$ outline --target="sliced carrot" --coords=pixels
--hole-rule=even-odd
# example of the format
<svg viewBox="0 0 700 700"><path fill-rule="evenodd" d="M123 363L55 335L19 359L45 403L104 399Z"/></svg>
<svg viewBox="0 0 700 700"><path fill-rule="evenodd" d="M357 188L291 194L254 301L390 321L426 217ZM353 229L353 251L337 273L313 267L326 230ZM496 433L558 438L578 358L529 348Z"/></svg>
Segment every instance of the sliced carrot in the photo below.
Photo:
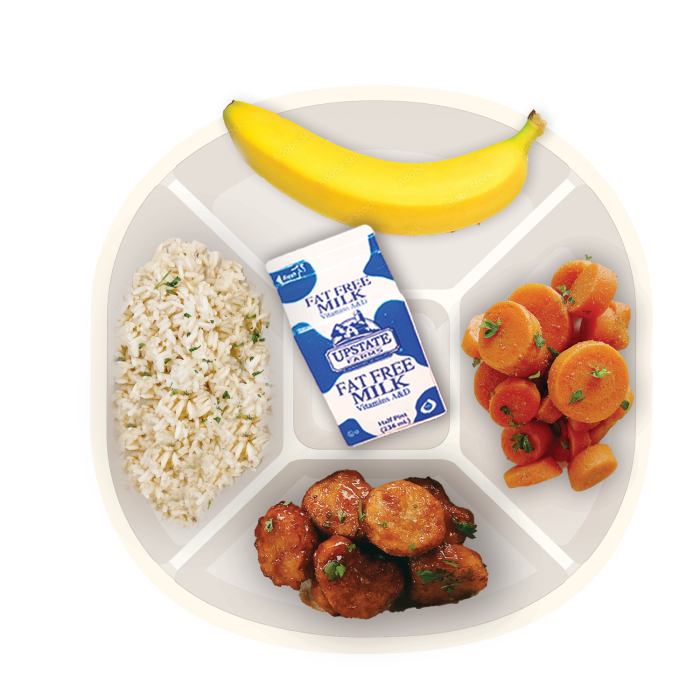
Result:
<svg viewBox="0 0 700 700"><path fill-rule="evenodd" d="M571 462L571 452L569 444L568 427L566 419L562 418L550 426L553 433L553 441L550 450L550 455L558 462Z"/></svg>
<svg viewBox="0 0 700 700"><path fill-rule="evenodd" d="M589 260L573 260L565 263L556 271L552 279L551 285L558 293L562 293L562 287L569 291L577 278L581 273L585 269L591 264Z"/></svg>
<svg viewBox="0 0 700 700"><path fill-rule="evenodd" d="M631 311L629 306L620 302L612 301L603 314L595 318L582 318L580 334L581 340L595 340L607 343L618 351L627 347L629 343L629 325L631 317Z"/></svg>
<svg viewBox="0 0 700 700"><path fill-rule="evenodd" d="M482 361L479 365L475 373L474 380L474 393L477 400L482 407L488 411L491 397L498 385L502 382L508 379L508 375L499 372Z"/></svg>
<svg viewBox="0 0 700 700"><path fill-rule="evenodd" d="M520 465L535 462L542 458L550 448L553 437L549 425L538 421L530 421L522 426L505 428L502 433L501 440L502 449L507 459Z"/></svg>
<svg viewBox="0 0 700 700"><path fill-rule="evenodd" d="M625 361L617 351L607 344L594 341L584 341L564 351L555 359L549 372L548 383L549 394L555 406L567 417L588 423L593 423L609 417L621 404L629 386L629 374Z"/></svg>
<svg viewBox="0 0 700 700"><path fill-rule="evenodd" d="M600 443L610 430L618 421L611 416L608 418L602 421L594 428L589 433L592 445L595 445Z"/></svg>
<svg viewBox="0 0 700 700"><path fill-rule="evenodd" d="M519 286L511 295L509 299L523 306L536 317L542 328L542 333L547 345L559 352L566 348L570 340L573 328L572 318L567 309L559 293L551 287L536 283Z"/></svg>
<svg viewBox="0 0 700 700"><path fill-rule="evenodd" d="M573 430L582 432L589 431L596 427L600 423L597 421L592 423L588 423L569 418L568 421L568 427Z"/></svg>
<svg viewBox="0 0 700 700"><path fill-rule="evenodd" d="M572 286L567 305L570 313L586 318L592 318L602 315L611 303L617 288L617 277L613 271L597 263L591 263L576 279Z"/></svg>
<svg viewBox="0 0 700 700"><path fill-rule="evenodd" d="M591 445L591 439L588 431L579 431L572 428L571 423L569 423L568 430L570 452L572 460L580 453Z"/></svg>
<svg viewBox="0 0 700 700"><path fill-rule="evenodd" d="M540 404L540 393L536 386L530 381L519 378L509 378L498 385L490 401L489 412L493 421L503 427L507 427L513 422L519 424L527 423L535 416Z"/></svg>
<svg viewBox="0 0 700 700"><path fill-rule="evenodd" d="M537 484L561 475L562 470L557 463L550 455L535 462L519 466L514 466L504 473L504 479L506 484L509 488L513 488Z"/></svg>
<svg viewBox="0 0 700 700"><path fill-rule="evenodd" d="M570 463L568 469L569 478L572 488L576 491L581 491L591 488L612 474L617 467L617 462L609 445L597 444L589 447L577 455Z"/></svg>
<svg viewBox="0 0 700 700"><path fill-rule="evenodd" d="M634 402L634 392L629 386L623 400L620 405L616 410L610 417L615 420L619 420L623 418L628 412Z"/></svg>
<svg viewBox="0 0 700 700"><path fill-rule="evenodd" d="M554 423L563 415L561 411L555 407L551 399L548 395L541 399L540 405L536 414L535 413L535 418L540 421L550 424Z"/></svg>
<svg viewBox="0 0 700 700"><path fill-rule="evenodd" d="M484 317L483 313L472 318L469 323L465 332L461 346L463 350L469 357L481 359L478 348L478 343L479 329Z"/></svg>
<svg viewBox="0 0 700 700"><path fill-rule="evenodd" d="M485 314L479 334L478 347L482 359L493 368L508 375L519 375L535 373L539 370L540 347L536 344L536 338L541 338L541 324L524 306L511 301L503 301L495 304L489 308Z"/></svg>

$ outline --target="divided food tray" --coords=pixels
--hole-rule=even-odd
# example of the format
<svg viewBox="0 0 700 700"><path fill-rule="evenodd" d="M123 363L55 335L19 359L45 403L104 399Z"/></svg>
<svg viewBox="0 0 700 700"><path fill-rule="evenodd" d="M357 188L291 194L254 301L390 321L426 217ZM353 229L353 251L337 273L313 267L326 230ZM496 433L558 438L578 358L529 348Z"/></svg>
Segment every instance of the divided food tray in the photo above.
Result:
<svg viewBox="0 0 700 700"><path fill-rule="evenodd" d="M278 297L264 266L266 260L348 229L346 225L321 217L277 191L243 163L222 123L214 123L173 151L138 187L116 219L97 268L93 301L93 442L97 473L110 516L135 559L163 589L190 609L220 625L254 637L285 644L352 650L354 643L375 639L384 651L451 644L500 633L555 607L581 588L604 563L624 531L639 493L648 450L650 371L650 305L646 267L633 230L620 204L591 166L550 131L531 147L526 185L511 206L479 226L447 234L411 238L377 234L378 243L416 321L423 345L448 409L447 416L356 448L347 447L294 341ZM261 466L219 493L204 517L189 528L160 521L146 500L125 482L112 407L117 311L127 293L133 273L171 236L200 242L243 265L248 280L272 315L266 337L271 349L270 374L273 387L271 434ZM559 264L585 254L618 273L617 298L631 307L630 345L623 352L637 398L629 414L607 437L620 465L610 478L584 493L573 492L566 474L531 488L507 489L502 475L509 466L500 448L500 431L472 395L474 367L459 345L468 320L528 281L548 283ZM359 470L372 486L409 476L430 476L442 482L453 501L473 510L478 528L476 538L466 543L481 554L490 571L488 588L462 604L383 614L369 620L336 619L305 607L291 588L277 588L261 574L253 545L256 520L280 499L300 503L308 486L341 467ZM513 135L525 117L482 100L435 91L348 89L287 96L264 104L323 137L368 155L416 163L464 154Z"/></svg>

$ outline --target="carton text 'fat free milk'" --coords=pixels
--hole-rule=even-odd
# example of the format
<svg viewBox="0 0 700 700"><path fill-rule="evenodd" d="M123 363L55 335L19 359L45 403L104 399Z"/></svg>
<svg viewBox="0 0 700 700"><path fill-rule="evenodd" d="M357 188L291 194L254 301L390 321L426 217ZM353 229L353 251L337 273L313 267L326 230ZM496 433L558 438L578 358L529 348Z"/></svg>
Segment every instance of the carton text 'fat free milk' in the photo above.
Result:
<svg viewBox="0 0 700 700"><path fill-rule="evenodd" d="M369 226L362 226L272 260L266 265L291 323L295 339L325 398L348 445L356 445L443 415L446 410L416 331L409 309L392 276L380 251L373 232Z"/></svg>

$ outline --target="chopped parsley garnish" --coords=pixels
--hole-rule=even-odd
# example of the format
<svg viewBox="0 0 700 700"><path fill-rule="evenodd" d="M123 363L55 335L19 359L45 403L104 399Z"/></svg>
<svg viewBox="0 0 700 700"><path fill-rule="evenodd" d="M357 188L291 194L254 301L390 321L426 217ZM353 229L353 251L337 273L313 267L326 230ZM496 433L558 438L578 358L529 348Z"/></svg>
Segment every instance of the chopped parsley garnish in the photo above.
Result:
<svg viewBox="0 0 700 700"><path fill-rule="evenodd" d="M123 362L125 361L124 357L121 357L121 356L116 359L117 362Z"/></svg>
<svg viewBox="0 0 700 700"><path fill-rule="evenodd" d="M358 513L358 518L360 522L364 521L365 517L365 515L363 512L362 503L362 499L359 500Z"/></svg>
<svg viewBox="0 0 700 700"><path fill-rule="evenodd" d="M348 552L352 552L356 547L356 544L352 543L351 543L347 545L347 548Z"/></svg>
<svg viewBox="0 0 700 700"><path fill-rule="evenodd" d="M333 580L338 577L342 577L346 571L346 567L340 563L336 561L331 561L326 564L323 570L329 580Z"/></svg>
<svg viewBox="0 0 700 700"><path fill-rule="evenodd" d="M477 367L481 362L481 359L479 358L473 358L472 365L473 367Z"/></svg>
<svg viewBox="0 0 700 700"><path fill-rule="evenodd" d="M468 538L473 539L475 538L475 533L477 528L475 524L470 523L466 521L462 522L457 521L453 517L453 522L457 530L466 535Z"/></svg>
<svg viewBox="0 0 700 700"><path fill-rule="evenodd" d="M207 510L210 508L212 502L213 501L209 500Z"/></svg>
<svg viewBox="0 0 700 700"><path fill-rule="evenodd" d="M216 323L215 322L215 320L210 320L209 322L212 324Z"/></svg>
<svg viewBox="0 0 700 700"><path fill-rule="evenodd" d="M513 443L513 450L516 454L520 448L527 454L535 449L530 442L527 434L514 434L510 439Z"/></svg>
<svg viewBox="0 0 700 700"><path fill-rule="evenodd" d="M538 333L534 335L534 340L536 347L541 348L546 344L546 342L543 336L539 333Z"/></svg>
<svg viewBox="0 0 700 700"><path fill-rule="evenodd" d="M511 418L511 419L509 422L509 427L516 428L522 427L524 424L525 423L521 424L517 423Z"/></svg>
<svg viewBox="0 0 700 700"><path fill-rule="evenodd" d="M450 584L440 587L448 593L454 591L454 584Z"/></svg>
<svg viewBox="0 0 700 700"><path fill-rule="evenodd" d="M485 328L487 329L484 336L485 338L489 338L494 336L498 331L502 323L499 319L495 322L485 319L480 326L480 328Z"/></svg>
<svg viewBox="0 0 700 700"><path fill-rule="evenodd" d="M582 390L577 390L572 393L572 396L568 404L572 404L578 402L579 402L586 398L583 394Z"/></svg>
<svg viewBox="0 0 700 700"><path fill-rule="evenodd" d="M381 527L385 529L387 528L387 522L386 520L381 523L377 522L377 524Z"/></svg>
<svg viewBox="0 0 700 700"><path fill-rule="evenodd" d="M590 372L591 376L601 379L608 375L613 373L610 371L606 370L605 366L599 368L596 363L594 371Z"/></svg>
<svg viewBox="0 0 700 700"><path fill-rule="evenodd" d="M184 317L189 318L192 316L188 313L186 313L185 312Z"/></svg>
<svg viewBox="0 0 700 700"><path fill-rule="evenodd" d="M141 373L140 372L140 376L146 376L150 377L151 376L150 372L146 371L145 371Z"/></svg>
<svg viewBox="0 0 700 700"><path fill-rule="evenodd" d="M257 314L252 314L254 315L246 315L245 318L249 320L256 318Z"/></svg>
<svg viewBox="0 0 700 700"><path fill-rule="evenodd" d="M529 376L528 379L532 380L540 377L541 373L541 371L537 370L539 371L535 374Z"/></svg>
<svg viewBox="0 0 700 700"><path fill-rule="evenodd" d="M127 427L131 428L136 427L136 425L132 423L129 423Z"/></svg>
<svg viewBox="0 0 700 700"><path fill-rule="evenodd" d="M234 342L233 347L237 348L242 346L245 343L235 343Z"/></svg>
<svg viewBox="0 0 700 700"><path fill-rule="evenodd" d="M139 343L138 348L138 349L142 349L145 345L145 343Z"/></svg>
<svg viewBox="0 0 700 700"><path fill-rule="evenodd" d="M323 527L327 529L330 528L330 523L325 523Z"/></svg>
<svg viewBox="0 0 700 700"><path fill-rule="evenodd" d="M561 439L560 443L562 447L566 450L570 449L569 448L569 444L566 441L562 440Z"/></svg>
<svg viewBox="0 0 700 700"><path fill-rule="evenodd" d="M191 353L195 351L201 347L202 346L196 346L189 349L189 353Z"/></svg>
<svg viewBox="0 0 700 700"><path fill-rule="evenodd" d="M225 391L222 397L224 399L230 399L230 395L229 395L228 391Z"/></svg>
<svg viewBox="0 0 700 700"><path fill-rule="evenodd" d="M259 332L256 331L252 334L251 339L253 343L253 344L257 343L260 337L260 336Z"/></svg>
<svg viewBox="0 0 700 700"><path fill-rule="evenodd" d="M553 358L555 358L561 353L556 351L555 351L553 347L547 346L548 351L549 351Z"/></svg>
<svg viewBox="0 0 700 700"><path fill-rule="evenodd" d="M263 373L264 370L260 370L260 371L253 372L252 375L254 377L262 373Z"/></svg>
<svg viewBox="0 0 700 700"><path fill-rule="evenodd" d="M587 260L591 260L592 258L593 257L587 254L585 254L585 259Z"/></svg>
<svg viewBox="0 0 700 700"><path fill-rule="evenodd" d="M206 363L210 364L214 361L209 360L205 358L204 357L202 361Z"/></svg>
<svg viewBox="0 0 700 700"><path fill-rule="evenodd" d="M155 287L154 289L158 289L160 286L164 284L164 280L172 273L169 271L168 271L161 280Z"/></svg>
<svg viewBox="0 0 700 700"><path fill-rule="evenodd" d="M438 569L434 572L427 569L422 571L417 571L416 573L421 580L423 584L429 583L435 581L442 580L442 575L446 571Z"/></svg>
<svg viewBox="0 0 700 700"><path fill-rule="evenodd" d="M218 423L220 423L221 419L220 417L215 417L214 420Z"/></svg>
<svg viewBox="0 0 700 700"><path fill-rule="evenodd" d="M450 565L459 569L462 567L459 564L459 563L448 560L442 560L442 563Z"/></svg>
<svg viewBox="0 0 700 700"><path fill-rule="evenodd" d="M265 522L265 530L268 532L272 532L273 528L273 519L271 518Z"/></svg>
<svg viewBox="0 0 700 700"><path fill-rule="evenodd" d="M620 405L621 408L626 411L628 410L630 406L630 402L626 400L624 400Z"/></svg>
<svg viewBox="0 0 700 700"><path fill-rule="evenodd" d="M347 516L342 510L338 510L338 514L337 512L338 518L340 523L343 523Z"/></svg>
<svg viewBox="0 0 700 700"><path fill-rule="evenodd" d="M409 545L409 549L411 549L411 550L415 549L415 543L411 542Z"/></svg>
<svg viewBox="0 0 700 700"><path fill-rule="evenodd" d="M498 409L506 415L511 416L513 415L507 405L505 405Z"/></svg>
<svg viewBox="0 0 700 700"><path fill-rule="evenodd" d="M171 358L165 358L164 361L164 365L171 361Z"/></svg>
<svg viewBox="0 0 700 700"><path fill-rule="evenodd" d="M286 506L290 505L291 501L284 501L282 505L285 506Z"/></svg>
<svg viewBox="0 0 700 700"><path fill-rule="evenodd" d="M561 426L558 422L554 422L556 423L550 424L550 426L555 436L560 437L561 435Z"/></svg>
<svg viewBox="0 0 700 700"><path fill-rule="evenodd" d="M563 295L561 296L566 297L570 295L571 290L567 289L566 285L562 285L555 288Z"/></svg>

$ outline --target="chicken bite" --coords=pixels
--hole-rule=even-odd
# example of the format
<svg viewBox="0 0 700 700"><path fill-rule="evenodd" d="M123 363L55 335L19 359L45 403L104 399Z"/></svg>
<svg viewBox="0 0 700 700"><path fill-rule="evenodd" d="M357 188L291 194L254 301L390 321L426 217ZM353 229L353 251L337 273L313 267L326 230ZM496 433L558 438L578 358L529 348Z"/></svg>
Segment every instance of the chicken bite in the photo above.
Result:
<svg viewBox="0 0 700 700"><path fill-rule="evenodd" d="M360 535L361 526L360 515L360 505L361 501L365 502L371 490L371 486L367 483L359 472L352 470L340 470L311 486L307 491L302 502L302 507L310 516L320 531L330 535L336 534L352 538Z"/></svg>
<svg viewBox="0 0 700 700"><path fill-rule="evenodd" d="M410 576L407 588L408 596L420 607L455 603L475 595L486 587L488 579L488 573L479 553L461 545L446 543L419 557L408 561Z"/></svg>
<svg viewBox="0 0 700 700"><path fill-rule="evenodd" d="M398 480L372 490L367 501L366 514L364 528L371 542L390 555L414 557L432 549L444 541L446 532L444 511L438 499L427 489L405 480Z"/></svg>
<svg viewBox="0 0 700 700"><path fill-rule="evenodd" d="M255 530L255 545L261 570L277 586L289 586L296 590L300 589L302 582L313 576L313 554L319 540L318 535L308 514L299 507L289 502L283 502L271 507L259 520Z"/></svg>
<svg viewBox="0 0 700 700"><path fill-rule="evenodd" d="M391 604L399 595L403 589L404 581L403 575L399 567L391 561L374 559L362 553L359 546L342 536L334 535L319 545L314 557L314 562L316 581L330 608L344 617L368 619L388 609ZM323 607L321 602L317 598L316 602Z"/></svg>
<svg viewBox="0 0 700 700"><path fill-rule="evenodd" d="M476 529L473 513L469 509L455 505L448 497L441 483L429 477L423 478L411 477L406 480L428 490L440 503L444 512L446 532L444 542L455 544L462 544L468 536L472 540Z"/></svg>

